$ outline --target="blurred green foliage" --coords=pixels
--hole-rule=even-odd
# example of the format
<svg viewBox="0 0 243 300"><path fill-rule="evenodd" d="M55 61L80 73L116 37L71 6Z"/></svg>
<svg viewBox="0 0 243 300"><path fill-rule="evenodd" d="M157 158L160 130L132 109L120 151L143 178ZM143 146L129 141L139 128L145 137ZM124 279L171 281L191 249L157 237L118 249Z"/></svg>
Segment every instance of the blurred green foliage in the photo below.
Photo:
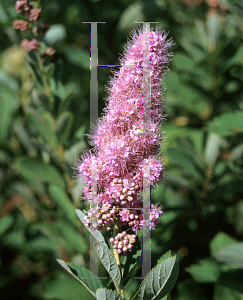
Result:
<svg viewBox="0 0 243 300"><path fill-rule="evenodd" d="M169 298L175 300L194 300L243 300L242 280L243 276L243 98L243 3L239 0L168 0L140 1L122 0L118 1L86 0L41 0L43 20L51 25L45 37L46 43L56 49L56 54L52 62L41 65L38 57L32 53L28 56L18 46L25 33L19 34L10 27L17 15L14 9L14 2L0 0L0 137L0 245L0 289L1 299L93 299L83 287L63 271L55 259L60 258L89 268L89 234L75 214L74 208L85 208L79 200L83 187L72 179L72 168L81 153L90 146L84 133L89 133L89 104L90 82L89 62L90 24L81 24L81 21L108 21L99 25L99 64L116 64L131 29L135 27L134 21L159 21L158 26L169 32L175 43L172 50L174 54L166 80L166 111L168 120L163 129L168 133L162 148L165 164L164 183L154 190L151 201L163 203L164 214L156 230L152 232L152 265L156 264L157 259L169 249L180 258L180 273L178 281ZM98 68L99 90L99 111L101 115L106 94L103 88L111 74L109 68ZM137 290L139 282L135 280L129 286L132 294ZM100 268L100 276L107 274Z"/></svg>

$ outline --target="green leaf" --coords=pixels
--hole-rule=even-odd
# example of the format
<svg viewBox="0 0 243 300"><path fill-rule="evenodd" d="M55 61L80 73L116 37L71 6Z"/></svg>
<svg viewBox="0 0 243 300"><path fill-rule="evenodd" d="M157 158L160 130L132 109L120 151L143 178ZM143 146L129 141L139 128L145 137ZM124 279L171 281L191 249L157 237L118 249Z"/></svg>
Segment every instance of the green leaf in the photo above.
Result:
<svg viewBox="0 0 243 300"><path fill-rule="evenodd" d="M243 111L238 111L234 113L226 113L220 116L221 117L216 117L213 121L209 123L208 127L208 131L210 132L214 132L218 134L223 137L241 132L243 132Z"/></svg>
<svg viewBox="0 0 243 300"><path fill-rule="evenodd" d="M46 40L47 44L52 45L53 45L57 42L62 40L66 37L67 33L66 32L66 28L61 24L57 24L50 26L50 27L46 34L44 39Z"/></svg>
<svg viewBox="0 0 243 300"><path fill-rule="evenodd" d="M49 190L51 195L55 200L57 204L61 209L63 214L67 216L70 221L74 224L77 225L77 220L75 212L73 203L70 200L66 193L63 189L56 185L50 185Z"/></svg>
<svg viewBox="0 0 243 300"><path fill-rule="evenodd" d="M120 285L121 279L121 276L120 271L116 262L115 258L109 249L107 245L101 242L95 241L94 244L94 248L96 252L102 263L110 275L117 289Z"/></svg>
<svg viewBox="0 0 243 300"><path fill-rule="evenodd" d="M170 164L180 166L184 171L188 173L194 177L198 178L200 180L202 179L202 175L199 171L197 167L194 163L192 159L186 155L183 154L179 149L175 148L168 148L167 150L167 154L169 158L170 162Z"/></svg>
<svg viewBox="0 0 243 300"><path fill-rule="evenodd" d="M67 139L69 136L73 124L74 118L72 113L66 111L58 118L57 123L57 127L56 134L58 138L59 144L63 144Z"/></svg>
<svg viewBox="0 0 243 300"><path fill-rule="evenodd" d="M12 225L14 221L14 217L11 215L7 215L3 217L2 217L0 221L0 236L4 234Z"/></svg>
<svg viewBox="0 0 243 300"><path fill-rule="evenodd" d="M167 259L171 257L171 251L170 250L168 251L164 254L158 259L157 264L158 264Z"/></svg>
<svg viewBox="0 0 243 300"><path fill-rule="evenodd" d="M231 288L241 293L243 293L243 286L242 282L243 274L243 269L235 269L237 270L232 270L224 272L222 272L220 277L218 281L218 284Z"/></svg>
<svg viewBox="0 0 243 300"><path fill-rule="evenodd" d="M50 222L46 222L38 223L32 226L36 229L40 231L44 234L49 237L49 240L53 240L56 244L58 249L63 246L67 251L75 251L78 253L82 252L80 253L86 254L89 249L89 244L87 243L87 239L84 238L80 233L77 228L74 228L71 224L66 221L62 219L58 220L60 221Z"/></svg>
<svg viewBox="0 0 243 300"><path fill-rule="evenodd" d="M232 76L239 79L243 80L243 64L239 64L239 65L232 67L230 71L231 76Z"/></svg>
<svg viewBox="0 0 243 300"><path fill-rule="evenodd" d="M134 265L133 263L131 270L130 270L128 275L125 278L123 282L124 286L127 284L131 277L135 276L136 273L139 268L140 270L140 268L142 265L143 259L142 261L142 256L140 256L140 257Z"/></svg>
<svg viewBox="0 0 243 300"><path fill-rule="evenodd" d="M93 273L89 270L81 266L75 265L76 264L66 262L60 259L57 259L58 263L75 278L86 287L91 294L95 297L97 296L95 294L98 288L103 288L103 285L100 279Z"/></svg>
<svg viewBox="0 0 243 300"><path fill-rule="evenodd" d="M140 300L159 300L167 295L172 289L177 279L179 271L179 264L176 256L174 256L164 260L158 264L149 272L141 284L138 292L133 299Z"/></svg>
<svg viewBox="0 0 243 300"><path fill-rule="evenodd" d="M15 100L15 97L8 92L0 86L1 91L0 92L0 100L1 98L0 105L0 129L1 127L0 134L0 142L2 142L7 138L8 134L8 130L11 124L11 118L12 114L16 108L17 104Z"/></svg>
<svg viewBox="0 0 243 300"><path fill-rule="evenodd" d="M224 247L233 243L237 242L237 240L229 235L223 232L219 232L211 241L209 246L211 255L215 255L215 253L219 251L222 248L226 248Z"/></svg>
<svg viewBox="0 0 243 300"><path fill-rule="evenodd" d="M119 30L123 31L124 30L131 30L133 27L134 29L134 21L135 19L139 20L141 19L142 21L145 17L144 12L144 2L137 2L135 3L130 4L132 5L127 6L125 10L122 12L118 25Z"/></svg>
<svg viewBox="0 0 243 300"><path fill-rule="evenodd" d="M223 141L221 137L216 134L211 132L208 136L205 147L204 156L204 160L208 166L213 167L215 164L218 158L220 148L222 145Z"/></svg>
<svg viewBox="0 0 243 300"><path fill-rule="evenodd" d="M85 225L86 223L83 219L85 215L81 210L77 209L75 211L78 217L87 229L92 234L96 240L101 242L105 243L105 240L103 236L100 231L96 230L91 230L91 229L86 227Z"/></svg>
<svg viewBox="0 0 243 300"><path fill-rule="evenodd" d="M193 59L192 61L187 55L186 55L182 52L177 52L174 57L172 63L175 67L179 69L184 70L192 69L194 65Z"/></svg>
<svg viewBox="0 0 243 300"><path fill-rule="evenodd" d="M85 141L83 140L81 140L76 143L67 150L64 153L64 155L65 161L71 165L74 165L77 161L81 153L86 149L87 149L87 145Z"/></svg>
<svg viewBox="0 0 243 300"><path fill-rule="evenodd" d="M62 176L61 175L53 165L47 164L41 160L37 158L21 158L17 161L20 166L20 172L25 176L32 179L36 179L41 181L46 182L52 183L61 187L64 188L65 184Z"/></svg>
<svg viewBox="0 0 243 300"><path fill-rule="evenodd" d="M26 130L22 124L20 120L19 120L14 123L14 127L13 128L21 143L28 153L29 156L32 157L36 156L37 152L33 145L32 144L30 140L30 136L28 134Z"/></svg>
<svg viewBox="0 0 243 300"><path fill-rule="evenodd" d="M204 294L204 290L199 288L198 284L193 281L189 279L187 279L177 284L178 298L180 300L208 300L208 298L206 298Z"/></svg>
<svg viewBox="0 0 243 300"><path fill-rule="evenodd" d="M215 290L214 288L213 300L243 300L243 294L238 293L238 292L226 287L216 285Z"/></svg>
<svg viewBox="0 0 243 300"><path fill-rule="evenodd" d="M72 63L81 67L86 70L90 70L90 53L83 50L79 48L72 48L68 47L65 51L65 55L68 61Z"/></svg>
<svg viewBox="0 0 243 300"><path fill-rule="evenodd" d="M240 268L243 268L243 243L235 243L229 245L224 248L220 249L219 251L214 254L215 259L220 262L229 265Z"/></svg>
<svg viewBox="0 0 243 300"><path fill-rule="evenodd" d="M57 149L57 141L54 130L53 125L54 120L52 118L50 114L46 113L43 118L37 111L36 111L30 107L25 106L25 110L27 114L27 115L35 127L35 128L43 137L46 141L53 149Z"/></svg>
<svg viewBox="0 0 243 300"><path fill-rule="evenodd" d="M53 64L48 65L45 70L46 74L46 77L47 83L51 77L53 77L55 70L55 64L51 63Z"/></svg>
<svg viewBox="0 0 243 300"><path fill-rule="evenodd" d="M206 260L201 260L199 264L191 265L187 270L191 275L193 279L197 282L203 283L210 282L216 282L219 277L220 273L218 265L216 263L209 259L204 259Z"/></svg>
<svg viewBox="0 0 243 300"><path fill-rule="evenodd" d="M68 273L61 270L59 271L61 272L55 272L55 276L53 276L50 280L50 276L47 276L43 278L41 282L42 294L41 298L47 300L80 300L81 298L87 300L93 300L95 299L91 293L85 288L81 285L79 281L75 280L73 280L73 277ZM82 295L82 297L79 296Z"/></svg>
<svg viewBox="0 0 243 300"><path fill-rule="evenodd" d="M96 294L96 296L97 300L120 300L124 299L123 297L116 292L114 291L103 288L99 289L97 289Z"/></svg>

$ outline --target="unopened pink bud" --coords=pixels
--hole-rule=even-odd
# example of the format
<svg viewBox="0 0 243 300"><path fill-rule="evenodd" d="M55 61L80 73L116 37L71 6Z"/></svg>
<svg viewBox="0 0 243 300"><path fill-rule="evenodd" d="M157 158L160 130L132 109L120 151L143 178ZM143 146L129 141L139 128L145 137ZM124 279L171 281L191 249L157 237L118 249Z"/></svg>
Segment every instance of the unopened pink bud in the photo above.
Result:
<svg viewBox="0 0 243 300"><path fill-rule="evenodd" d="M130 214L130 216L129 216L132 221L134 218L134 214Z"/></svg>

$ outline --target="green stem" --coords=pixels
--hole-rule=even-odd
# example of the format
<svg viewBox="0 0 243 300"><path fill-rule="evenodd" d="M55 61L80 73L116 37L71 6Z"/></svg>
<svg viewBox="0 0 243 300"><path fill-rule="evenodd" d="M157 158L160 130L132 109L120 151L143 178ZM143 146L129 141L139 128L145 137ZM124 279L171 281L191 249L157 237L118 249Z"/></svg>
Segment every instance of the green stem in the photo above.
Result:
<svg viewBox="0 0 243 300"><path fill-rule="evenodd" d="M44 91L45 95L50 99L51 103L52 105L53 103L53 99L51 93L51 89L48 83L46 74L42 60L41 56L40 56L39 52L36 52L36 56L39 66L41 74L43 79Z"/></svg>
<svg viewBox="0 0 243 300"><path fill-rule="evenodd" d="M113 253L119 269L122 276L121 267L120 260L119 256L118 249L113 249ZM120 284L118 288L118 292L123 298L125 297L124 292L123 280L121 277L121 281ZM119 219L115 222L113 234L114 237L118 234L119 230Z"/></svg>

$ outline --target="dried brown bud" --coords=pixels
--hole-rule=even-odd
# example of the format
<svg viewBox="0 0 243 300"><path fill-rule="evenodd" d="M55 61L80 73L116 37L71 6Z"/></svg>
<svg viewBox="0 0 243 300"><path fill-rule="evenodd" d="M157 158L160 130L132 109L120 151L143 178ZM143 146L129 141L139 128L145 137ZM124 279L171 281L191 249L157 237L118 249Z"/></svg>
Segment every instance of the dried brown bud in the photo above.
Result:
<svg viewBox="0 0 243 300"><path fill-rule="evenodd" d="M49 25L46 23L44 23L38 26L33 28L33 33L36 33L40 36L44 36L48 29L49 29Z"/></svg>
<svg viewBox="0 0 243 300"><path fill-rule="evenodd" d="M55 53L55 50L51 47L47 47L43 53L42 52L42 57L43 57L47 59L51 59Z"/></svg>

